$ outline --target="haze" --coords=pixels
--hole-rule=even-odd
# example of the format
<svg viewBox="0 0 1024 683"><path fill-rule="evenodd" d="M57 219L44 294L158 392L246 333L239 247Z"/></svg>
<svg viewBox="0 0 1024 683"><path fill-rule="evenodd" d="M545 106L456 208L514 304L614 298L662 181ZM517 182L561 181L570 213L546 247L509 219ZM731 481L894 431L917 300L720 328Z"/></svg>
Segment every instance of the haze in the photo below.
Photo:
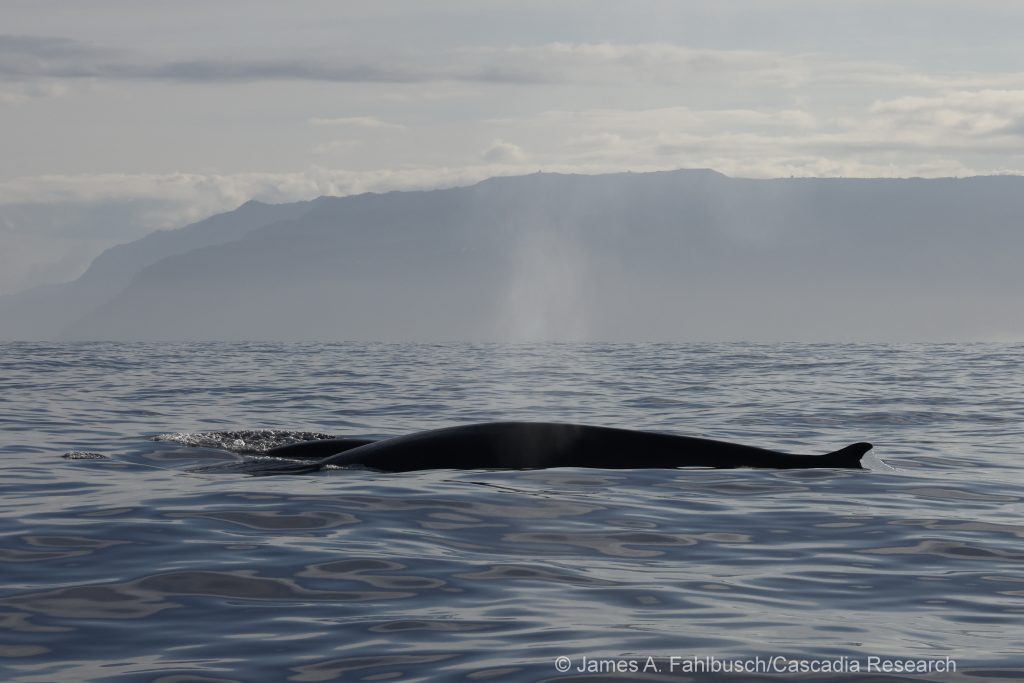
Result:
<svg viewBox="0 0 1024 683"><path fill-rule="evenodd" d="M850 1L728 0L713 2L329 2L191 1L163 5L120 0L90 2L5 0L0 12L0 294L24 293L12 305L21 317L1 319L0 338L39 336L22 330L64 330L48 308L27 322L24 289L75 280L104 249L236 208L250 199L281 203L364 192L466 186L489 177L544 173L589 174L709 168L733 178L935 178L1022 174L1024 166L1024 48L1019 38L1024 6L1011 0ZM636 321L594 328L588 311L605 310L590 279L594 265L577 257L593 249L575 230L550 230L551 216L534 214L518 226L517 269L503 286L502 301L516 301L492 335L522 338L603 337ZM1017 246L1001 222L981 226L967 219L955 244L978 232L969 265L950 267L978 287L941 287L943 277L914 282L876 279L930 322L907 326L902 315L872 328L871 339L1021 338L1014 323L995 324L1020 282L1003 274L1007 248ZM702 304L721 334L698 334L683 324L637 330L639 338L787 338L769 319L736 320L731 302L763 285L724 261L721 272L732 272L728 294L709 289ZM741 236L781 248L774 220L760 226L751 206L737 209L745 223L720 226L725 242ZM908 254L903 238L867 226L874 254ZM840 289L826 307L830 316L861 315L853 289ZM794 339L844 336L843 328L796 325ZM870 261L842 263L841 272L874 276ZM1001 186L990 201L1014 211L1013 190ZM936 239L923 224L906 227L915 240ZM853 232L860 206L839 222ZM715 252L725 259L750 255ZM815 207L795 207L802 217Z"/></svg>

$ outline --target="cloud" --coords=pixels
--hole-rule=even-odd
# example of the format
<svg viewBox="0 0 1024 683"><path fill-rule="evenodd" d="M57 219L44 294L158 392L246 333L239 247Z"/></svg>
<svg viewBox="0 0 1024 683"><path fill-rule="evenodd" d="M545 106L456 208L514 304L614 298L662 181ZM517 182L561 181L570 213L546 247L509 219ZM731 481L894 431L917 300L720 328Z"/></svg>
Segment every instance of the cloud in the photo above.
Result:
<svg viewBox="0 0 1024 683"><path fill-rule="evenodd" d="M520 163L526 160L526 154L519 146L496 139L487 148L482 151L481 156L482 160L487 162L507 164L508 163Z"/></svg>
<svg viewBox="0 0 1024 683"><path fill-rule="evenodd" d="M142 55L108 49L61 37L0 35L0 80L17 81L42 78L81 79L139 79L218 83L266 80L299 80L353 82L415 82L433 80L438 77L411 64L365 63L334 58L278 59L206 59L157 61Z"/></svg>
<svg viewBox="0 0 1024 683"><path fill-rule="evenodd" d="M870 107L870 113L886 126L892 129L921 131L944 135L948 144L951 135L973 145L985 144L977 138L996 137L1006 135L1019 136L1024 117L1024 90L989 90L947 92L934 96L908 96L876 102Z"/></svg>
<svg viewBox="0 0 1024 683"><path fill-rule="evenodd" d="M0 78L11 80L54 78L143 79L217 83L265 80L308 80L317 81L411 83L449 80L500 83L537 83L620 80L625 77L676 81L680 72L710 72L726 70L754 70L760 73L776 68L782 58L762 53L689 49L673 45L552 44L533 46L467 49L438 53L431 61L403 62L381 55L362 61L330 55L280 59L203 59L159 61L59 37L0 35Z"/></svg>
<svg viewBox="0 0 1024 683"><path fill-rule="evenodd" d="M88 61L111 57L118 52L109 49L101 48L63 37L0 34L0 73L9 74L35 74L55 64L66 65L75 61Z"/></svg>
<svg viewBox="0 0 1024 683"><path fill-rule="evenodd" d="M99 67L94 75L98 77L164 80L218 83L259 81L266 80L295 80L349 82L409 83L436 80L439 76L412 66L397 64L372 65L331 60L253 60L249 61L207 60L180 61L148 65L110 64Z"/></svg>
<svg viewBox="0 0 1024 683"><path fill-rule="evenodd" d="M481 64L479 80L525 83L653 83L675 84L697 80L720 78L725 74L734 79L755 80L759 82L791 83L803 73L803 58L765 51L696 48L664 43L619 44L615 43L549 43L543 45L469 49L460 51L469 61Z"/></svg>
<svg viewBox="0 0 1024 683"><path fill-rule="evenodd" d="M451 49L400 57L393 54L336 54L326 50L276 59L245 57L200 57L189 60L162 60L146 55L104 48L61 37L0 35L0 80L67 79L153 80L198 83L237 83L285 80L400 84L454 82L501 84L616 84L632 87L642 84L681 85L722 83L726 78L732 86L795 88L809 86L871 85L926 89L943 88L1024 87L1024 73L968 74L926 74L897 64L837 58L815 53L785 53L776 51L699 48L667 43L553 43Z"/></svg>
<svg viewBox="0 0 1024 683"><path fill-rule="evenodd" d="M44 77L37 77L45 64L57 60L73 61L88 58L102 53L102 51L80 50L74 41L63 39L0 35L0 105L20 105L37 98L60 97L69 90L66 85Z"/></svg>
<svg viewBox="0 0 1024 683"><path fill-rule="evenodd" d="M713 168L731 175L754 177L803 176L890 177L1019 173L1024 167L1024 152L1018 143L1024 128L1024 91L980 91L948 93L928 97L896 98L833 110L775 109L697 109L683 106L642 109L549 110L532 116L488 120L487 125L526 140L538 151L530 162L541 167L555 163L650 171L656 167Z"/></svg>
<svg viewBox="0 0 1024 683"><path fill-rule="evenodd" d="M385 129L399 131L403 131L407 129L404 125L387 122L371 116L358 116L356 117L316 117L309 119L309 123L315 126L334 126L358 128L371 129Z"/></svg>
<svg viewBox="0 0 1024 683"><path fill-rule="evenodd" d="M251 199L274 203L311 199L323 195L342 196L367 192L439 188L469 184L497 175L507 174L509 170L498 163L464 167L429 167L388 170L353 171L315 166L296 172L268 173L208 174L199 173L43 175L0 180L0 206L37 204L58 205L81 202L110 203L133 201L161 202L159 206L147 206L144 231L181 225L219 211L230 210Z"/></svg>
<svg viewBox="0 0 1024 683"><path fill-rule="evenodd" d="M421 167L357 172L316 166L294 173L202 174L198 173L51 175L0 180L0 218L15 214L19 223L0 231L4 249L0 250L0 293L44 282L69 281L78 275L91 257L110 244L130 241L158 229L178 227L236 207L252 198L271 203L310 199L323 195L343 196L365 192L429 189L467 185L495 176L533 172L593 173L668 170L681 167L712 168L735 177L824 177L963 176L1016 170L972 167L954 158L938 156L902 160L900 165L855 155L831 155L810 147L803 149L767 137L742 139L692 137L685 139L663 131L645 138L583 131L565 143L577 146L572 154L556 149L551 160L534 155L527 159L519 147L497 139L485 152L492 151L486 163L461 167ZM758 144L746 154L735 148Z"/></svg>

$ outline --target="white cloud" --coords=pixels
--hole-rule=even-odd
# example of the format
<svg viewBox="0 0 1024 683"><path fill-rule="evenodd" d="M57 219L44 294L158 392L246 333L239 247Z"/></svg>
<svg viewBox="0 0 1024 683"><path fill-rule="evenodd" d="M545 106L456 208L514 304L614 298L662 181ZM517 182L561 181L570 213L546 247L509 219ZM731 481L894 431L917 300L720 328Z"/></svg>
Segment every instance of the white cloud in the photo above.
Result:
<svg viewBox="0 0 1024 683"><path fill-rule="evenodd" d="M505 133L530 140L532 147L544 151L533 158L534 164L571 163L641 170L657 167L708 167L733 175L760 177L784 175L898 176L977 175L1020 172L1024 167L1024 150L1018 143L1024 132L1024 91L960 91L929 96L895 98L829 111L792 108L726 109L698 109L680 106L645 109L550 110L531 116L490 120L488 124Z"/></svg>
<svg viewBox="0 0 1024 683"><path fill-rule="evenodd" d="M487 162L507 164L511 164L520 163L526 160L526 155L522 148L514 144L505 142L500 139L496 139L485 149L481 152L481 158Z"/></svg>
<svg viewBox="0 0 1024 683"><path fill-rule="evenodd" d="M309 120L310 124L317 126L337 126L370 129L381 129L401 131L407 130L404 125L387 122L371 116L358 116L356 117L314 117Z"/></svg>
<svg viewBox="0 0 1024 683"><path fill-rule="evenodd" d="M1024 121L1024 89L1018 90L989 90L945 92L934 96L908 96L876 102L870 107L870 112L884 125L892 129L922 131L936 135L943 134L948 145L950 135L973 145L984 144L978 137L998 135L1021 135L1021 126Z"/></svg>

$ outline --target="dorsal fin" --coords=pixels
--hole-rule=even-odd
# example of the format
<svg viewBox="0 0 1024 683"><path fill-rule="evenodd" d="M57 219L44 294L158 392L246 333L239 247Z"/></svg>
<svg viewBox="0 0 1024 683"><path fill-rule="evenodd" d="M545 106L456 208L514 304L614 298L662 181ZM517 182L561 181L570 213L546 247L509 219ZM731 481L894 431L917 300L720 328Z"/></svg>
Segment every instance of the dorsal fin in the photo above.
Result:
<svg viewBox="0 0 1024 683"><path fill-rule="evenodd" d="M858 442L827 454L823 457L835 463L835 466L839 467L856 468L860 467L860 461L864 454L871 450L874 446L870 443L864 442Z"/></svg>

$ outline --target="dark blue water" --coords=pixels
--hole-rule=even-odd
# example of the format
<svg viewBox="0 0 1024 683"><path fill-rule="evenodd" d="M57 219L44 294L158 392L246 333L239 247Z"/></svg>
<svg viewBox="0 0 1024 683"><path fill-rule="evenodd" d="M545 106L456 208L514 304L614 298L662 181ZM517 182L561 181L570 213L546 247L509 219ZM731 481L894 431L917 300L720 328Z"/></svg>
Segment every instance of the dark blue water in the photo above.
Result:
<svg viewBox="0 0 1024 683"><path fill-rule="evenodd" d="M579 668L660 670L612 677L691 681L696 659L720 670L737 659L753 671L727 680L788 680L793 676L755 669L761 665L847 668L820 680L873 680L875 669L910 660L933 671L900 676L904 681L1024 679L1024 345L745 345L7 344L0 354L0 681L209 681L574 680L588 677ZM665 470L437 471L394 475L352 470L266 478L191 472L198 465L238 461L303 431L375 436L496 418L567 421L669 431L813 454L865 439L877 445L867 471ZM71 451L99 453L107 460L63 459Z"/></svg>

